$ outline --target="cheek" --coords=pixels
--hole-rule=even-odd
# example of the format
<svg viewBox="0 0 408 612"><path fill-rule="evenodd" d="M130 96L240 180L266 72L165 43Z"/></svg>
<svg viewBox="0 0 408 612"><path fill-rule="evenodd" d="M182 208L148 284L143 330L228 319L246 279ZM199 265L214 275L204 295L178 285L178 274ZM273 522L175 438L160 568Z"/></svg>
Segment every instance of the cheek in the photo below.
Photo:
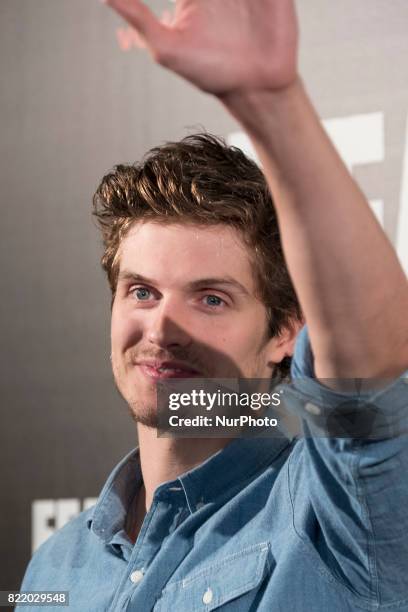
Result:
<svg viewBox="0 0 408 612"><path fill-rule="evenodd" d="M204 338L204 342L211 343L212 347L229 356L239 363L253 362L254 359L261 354L264 346L263 340L264 338L264 328L260 326L252 321L252 325L247 322L237 321L233 326L226 328L225 326L217 330L212 330L212 334L207 327L207 332Z"/></svg>
<svg viewBox="0 0 408 612"><path fill-rule="evenodd" d="M241 363L245 363L254 365L259 359L263 360L265 350L267 345L267 341L265 337L265 328L255 324L252 329L247 328L240 335L236 342L237 358L240 359Z"/></svg>
<svg viewBox="0 0 408 612"><path fill-rule="evenodd" d="M226 316L210 318L200 315L196 315L190 322L190 326L194 331L194 335L197 340L201 340L205 343L209 343L213 346L224 347L227 352L240 352L244 355L250 351L251 353L259 352L266 338L267 322L267 315L264 307L257 304L246 310L231 312L227 312Z"/></svg>
<svg viewBox="0 0 408 612"><path fill-rule="evenodd" d="M246 334L241 334L235 338L235 348L237 355L243 361L252 360L257 353L258 355L260 348L260 338L254 333L250 334L244 333Z"/></svg>
<svg viewBox="0 0 408 612"><path fill-rule="evenodd" d="M141 338L143 333L141 325L134 318L127 316L118 308L112 311L111 328L111 339L112 347L116 347L117 350L125 350L130 346L135 345Z"/></svg>

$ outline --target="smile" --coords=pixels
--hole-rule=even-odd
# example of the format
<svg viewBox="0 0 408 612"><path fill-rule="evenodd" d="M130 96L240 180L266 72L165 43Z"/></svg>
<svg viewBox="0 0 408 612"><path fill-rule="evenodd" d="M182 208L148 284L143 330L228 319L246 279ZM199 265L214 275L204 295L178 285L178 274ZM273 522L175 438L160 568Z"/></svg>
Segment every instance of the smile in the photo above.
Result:
<svg viewBox="0 0 408 612"><path fill-rule="evenodd" d="M137 364L143 374L149 378L156 380L174 378L192 378L200 375L194 370L187 369L168 366L162 366L156 367L151 365L145 364Z"/></svg>

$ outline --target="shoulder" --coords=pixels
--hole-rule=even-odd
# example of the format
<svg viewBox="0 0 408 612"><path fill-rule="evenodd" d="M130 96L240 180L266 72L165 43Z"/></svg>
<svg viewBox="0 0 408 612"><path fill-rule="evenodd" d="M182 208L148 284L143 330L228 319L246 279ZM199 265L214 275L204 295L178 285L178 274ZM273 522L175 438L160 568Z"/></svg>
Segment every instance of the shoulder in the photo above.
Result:
<svg viewBox="0 0 408 612"><path fill-rule="evenodd" d="M80 566L87 555L87 551L95 545L97 539L88 526L88 522L92 517L94 506L79 514L46 540L34 553L27 567L21 588L25 590L46 589L50 588L50 582L55 572L61 573L61 568L65 566Z"/></svg>

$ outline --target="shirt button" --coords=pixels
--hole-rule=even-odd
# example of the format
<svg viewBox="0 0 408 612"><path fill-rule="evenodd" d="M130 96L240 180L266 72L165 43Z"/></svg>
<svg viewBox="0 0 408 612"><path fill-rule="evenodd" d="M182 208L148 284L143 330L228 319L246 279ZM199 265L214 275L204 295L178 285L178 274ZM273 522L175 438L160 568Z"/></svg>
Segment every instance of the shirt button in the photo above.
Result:
<svg viewBox="0 0 408 612"><path fill-rule="evenodd" d="M314 404L310 402L309 402L305 404L305 410L311 414L314 415L320 415L321 413L321 409L317 406Z"/></svg>
<svg viewBox="0 0 408 612"><path fill-rule="evenodd" d="M204 604L210 604L213 599L213 594L212 590L208 587L208 588L204 594L202 600Z"/></svg>
<svg viewBox="0 0 408 612"><path fill-rule="evenodd" d="M140 570L136 570L132 572L130 576L130 579L132 583L138 583L142 580L143 576L143 572Z"/></svg>

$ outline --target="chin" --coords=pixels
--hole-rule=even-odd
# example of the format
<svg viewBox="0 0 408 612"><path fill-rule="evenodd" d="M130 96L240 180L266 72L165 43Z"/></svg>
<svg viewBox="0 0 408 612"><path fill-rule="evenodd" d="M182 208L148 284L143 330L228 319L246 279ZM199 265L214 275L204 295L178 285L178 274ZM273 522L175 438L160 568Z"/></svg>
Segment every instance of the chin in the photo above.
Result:
<svg viewBox="0 0 408 612"><path fill-rule="evenodd" d="M130 411L132 418L136 423L152 429L158 429L157 415L152 413L150 414L135 412L131 409Z"/></svg>
<svg viewBox="0 0 408 612"><path fill-rule="evenodd" d="M143 401L143 400L123 396L128 406L131 417L134 421L147 427L156 428L158 427L157 409L157 401L155 396L153 399Z"/></svg>

